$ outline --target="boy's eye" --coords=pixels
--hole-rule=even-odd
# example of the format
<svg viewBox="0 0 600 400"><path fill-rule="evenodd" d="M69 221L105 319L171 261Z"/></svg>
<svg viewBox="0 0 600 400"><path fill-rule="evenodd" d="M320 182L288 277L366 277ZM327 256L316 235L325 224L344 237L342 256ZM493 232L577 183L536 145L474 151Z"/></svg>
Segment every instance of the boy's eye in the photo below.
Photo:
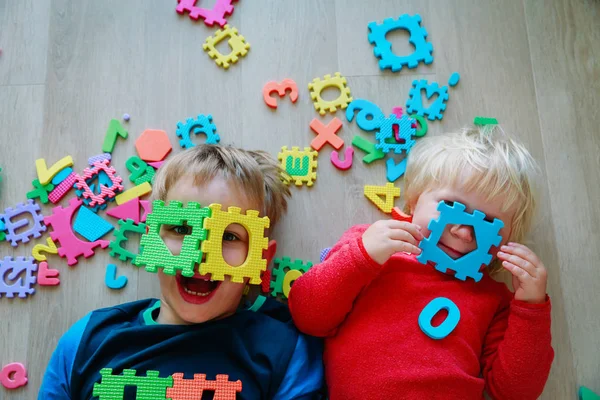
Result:
<svg viewBox="0 0 600 400"><path fill-rule="evenodd" d="M225 232L223 235L223 241L235 241L240 239L234 234L230 232Z"/></svg>
<svg viewBox="0 0 600 400"><path fill-rule="evenodd" d="M453 206L454 205L454 201L444 200L444 203L449 206Z"/></svg>
<svg viewBox="0 0 600 400"><path fill-rule="evenodd" d="M191 234L191 227L183 225L179 226L174 226L172 229L172 231L179 235L187 235Z"/></svg>

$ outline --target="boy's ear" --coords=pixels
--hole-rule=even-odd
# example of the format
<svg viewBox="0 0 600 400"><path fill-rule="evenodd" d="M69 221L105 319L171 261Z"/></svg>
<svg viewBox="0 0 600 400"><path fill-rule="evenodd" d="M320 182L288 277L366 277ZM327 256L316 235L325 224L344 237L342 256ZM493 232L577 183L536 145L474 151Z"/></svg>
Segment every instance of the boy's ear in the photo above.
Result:
<svg viewBox="0 0 600 400"><path fill-rule="evenodd" d="M277 244L275 240L270 240L268 244L268 248L267 249L263 251L263 256L267 261L267 266L270 264L276 253L277 248Z"/></svg>

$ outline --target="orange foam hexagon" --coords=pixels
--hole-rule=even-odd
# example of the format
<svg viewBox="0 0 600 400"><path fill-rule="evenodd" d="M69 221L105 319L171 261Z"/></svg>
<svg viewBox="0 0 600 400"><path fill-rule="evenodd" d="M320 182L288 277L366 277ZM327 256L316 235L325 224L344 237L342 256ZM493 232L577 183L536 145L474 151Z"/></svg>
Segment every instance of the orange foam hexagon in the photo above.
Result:
<svg viewBox="0 0 600 400"><path fill-rule="evenodd" d="M141 159L148 162L155 162L163 160L169 153L173 149L166 132L161 130L146 129L136 141L135 146L138 154Z"/></svg>

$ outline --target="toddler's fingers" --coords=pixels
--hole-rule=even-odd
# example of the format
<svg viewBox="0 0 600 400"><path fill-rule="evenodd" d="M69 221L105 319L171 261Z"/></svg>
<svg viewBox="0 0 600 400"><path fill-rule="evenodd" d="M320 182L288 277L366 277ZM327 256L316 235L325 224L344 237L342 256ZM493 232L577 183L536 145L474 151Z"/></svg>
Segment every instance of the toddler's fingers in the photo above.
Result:
<svg viewBox="0 0 600 400"><path fill-rule="evenodd" d="M389 238L393 240L397 240L407 242L413 244L414 246L418 246L420 240L418 240L414 237L412 233L405 230L399 229L395 229L390 232Z"/></svg>
<svg viewBox="0 0 600 400"><path fill-rule="evenodd" d="M531 275L526 271L518 266L508 261L502 261L502 266L509 271L512 275L516 277L521 281L528 280L526 279L531 279Z"/></svg>
<svg viewBox="0 0 600 400"><path fill-rule="evenodd" d="M536 267L532 263L518 255L511 254L500 251L497 254L499 258L516 266L522 269L527 272L530 276L535 278L537 276Z"/></svg>
<svg viewBox="0 0 600 400"><path fill-rule="evenodd" d="M421 249L415 245L412 244L407 242L401 241L396 241L394 246L394 251L397 252L405 252L418 255L421 254Z"/></svg>
<svg viewBox="0 0 600 400"><path fill-rule="evenodd" d="M398 221L392 220L389 227L394 230L401 230L409 232L417 241L421 241L424 237L421 231L421 227L415 224L407 222L402 221Z"/></svg>
<svg viewBox="0 0 600 400"><path fill-rule="evenodd" d="M542 264L537 255L526 246L518 243L511 242L506 245L502 246L500 250L509 253L517 255L527 260L537 267L538 265Z"/></svg>

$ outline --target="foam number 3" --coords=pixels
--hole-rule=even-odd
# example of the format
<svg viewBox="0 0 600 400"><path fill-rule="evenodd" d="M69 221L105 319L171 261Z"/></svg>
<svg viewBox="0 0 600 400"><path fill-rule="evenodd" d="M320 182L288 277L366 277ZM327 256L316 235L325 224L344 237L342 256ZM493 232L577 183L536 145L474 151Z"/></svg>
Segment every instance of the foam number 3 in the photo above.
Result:
<svg viewBox="0 0 600 400"><path fill-rule="evenodd" d="M437 340L442 339L449 335L456 327L460 319L460 311L454 302L444 297L439 297L434 299L424 308L419 316L418 321L419 326L424 333L431 338ZM439 326L433 327L431 322L434 316L444 308L449 314L446 318Z"/></svg>
<svg viewBox="0 0 600 400"><path fill-rule="evenodd" d="M276 91L280 97L284 97L289 90L290 99L294 104L298 98L298 91L297 84L291 79L285 79L279 83L273 81L267 82L263 88L263 98L266 104L273 109L277 109L277 100L270 95Z"/></svg>

